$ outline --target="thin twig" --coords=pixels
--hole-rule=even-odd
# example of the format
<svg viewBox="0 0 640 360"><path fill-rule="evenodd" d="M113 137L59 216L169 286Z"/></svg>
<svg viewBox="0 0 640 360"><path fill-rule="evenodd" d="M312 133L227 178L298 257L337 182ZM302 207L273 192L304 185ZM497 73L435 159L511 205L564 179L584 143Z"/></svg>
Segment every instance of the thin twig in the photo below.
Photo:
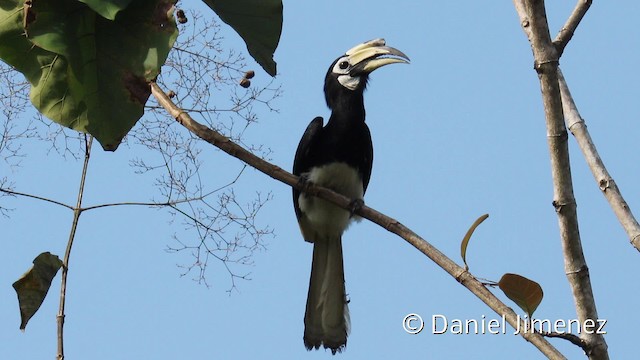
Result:
<svg viewBox="0 0 640 360"><path fill-rule="evenodd" d="M147 206L154 207L167 206L171 207L182 203L186 203L203 199L217 191L216 189L202 196L191 198L156 203L154 202L128 202L106 203L80 208L80 212L83 212L106 207L127 206ZM0 191L11 195L22 196L48 202L65 207L71 210L75 211L77 208L58 201L35 195L13 191L8 189L0 188Z"/></svg>
<svg viewBox="0 0 640 360"><path fill-rule="evenodd" d="M329 201L345 209L349 209L352 200L328 189L311 184L303 187L298 177L256 156L244 148L217 132L195 121L183 110L177 107L156 83L151 83L151 92L157 100L180 124L199 137L230 155L244 162L274 179L307 193ZM424 254L448 273L485 303L499 315L504 315L508 323L515 328L521 328L525 325L517 316L515 312L501 301L470 273L458 265L433 246L398 221L383 214L365 205L355 213L398 235ZM539 334L534 332L521 332L521 336L531 343L550 359L566 359L563 355Z"/></svg>
<svg viewBox="0 0 640 360"><path fill-rule="evenodd" d="M522 27L530 42L534 58L534 66L539 78L544 108L554 193L553 205L557 213L565 267L565 272L572 290L577 316L581 323L589 319L596 321L598 317L588 267L583 253L578 224L576 201L573 192L568 146L568 135L565 125L558 78L558 69L559 55L551 39L548 26L544 1L540 0L513 0L518 13ZM585 333L581 334L589 349L587 353L590 359L608 359L607 346L603 335Z"/></svg>
<svg viewBox="0 0 640 360"><path fill-rule="evenodd" d="M85 135L85 155L80 182L76 206L74 209L74 215L67 245L63 261L61 280L61 285L59 307L59 311L57 317L57 337L58 349L57 360L64 360L64 327L65 311L66 289L69 266L70 255L76 232L78 226L79 218L82 212L82 200L85 187L85 183L88 167L93 137Z"/></svg>
<svg viewBox="0 0 640 360"><path fill-rule="evenodd" d="M206 196L201 196L197 197L171 201L155 203L153 202L128 202L108 203L90 206L81 209L82 212L97 209L106 207L127 206L139 206L160 207L165 206L172 207L182 203L186 203L194 201L203 200Z"/></svg>
<svg viewBox="0 0 640 360"><path fill-rule="evenodd" d="M540 333L545 337L556 338L561 338L568 341L577 346L581 348L586 352L588 352L588 345L578 336L574 334L570 333L550 332L544 331Z"/></svg>
<svg viewBox="0 0 640 360"><path fill-rule="evenodd" d="M30 194L13 191L8 189L0 188L0 192L3 192L11 195L20 196L31 198L51 203L61 206L65 207L71 210L74 210L74 207L71 206L58 201Z"/></svg>
<svg viewBox="0 0 640 360"><path fill-rule="evenodd" d="M576 29L579 24L591 5L593 0L578 0L577 4L572 13L567 20L565 24L559 32L553 42L559 57L562 55L566 46L573 36Z"/></svg>
<svg viewBox="0 0 640 360"><path fill-rule="evenodd" d="M558 69L558 75L566 126L574 136L597 183L599 188L609 203L614 213L629 237L631 243L636 249L640 251L640 225L635 218L614 180L607 170L596 148L588 131L585 121L580 115L570 92L567 84L560 69Z"/></svg>

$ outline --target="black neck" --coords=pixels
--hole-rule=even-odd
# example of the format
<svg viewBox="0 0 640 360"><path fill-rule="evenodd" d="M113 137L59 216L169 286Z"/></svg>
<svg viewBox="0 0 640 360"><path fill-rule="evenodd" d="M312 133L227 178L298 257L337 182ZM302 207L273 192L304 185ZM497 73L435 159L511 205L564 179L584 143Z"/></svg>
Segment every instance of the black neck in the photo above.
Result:
<svg viewBox="0 0 640 360"><path fill-rule="evenodd" d="M328 104L332 111L331 116L327 125L330 125L342 127L348 127L355 124L364 123L365 119L365 111L362 91L353 91L345 90L338 96L334 97L329 104Z"/></svg>

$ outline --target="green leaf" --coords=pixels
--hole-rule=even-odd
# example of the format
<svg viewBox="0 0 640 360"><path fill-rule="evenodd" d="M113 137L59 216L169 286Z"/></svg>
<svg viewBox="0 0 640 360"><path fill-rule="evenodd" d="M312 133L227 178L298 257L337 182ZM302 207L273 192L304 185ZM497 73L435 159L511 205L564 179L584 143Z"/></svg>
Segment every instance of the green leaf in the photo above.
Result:
<svg viewBox="0 0 640 360"><path fill-rule="evenodd" d="M118 12L126 8L132 0L78 0L86 4L97 13L103 17L110 20L114 20Z"/></svg>
<svg viewBox="0 0 640 360"><path fill-rule="evenodd" d="M69 0L34 1L33 6L25 12L19 1L0 0L0 57L25 75L32 86L30 95L32 103L44 115L58 123L76 130L92 134L101 144L105 150L115 150L122 139L142 115L150 93L148 82L157 76L177 36L177 29L172 13L174 0L136 1L119 13L115 21L107 20L79 1Z"/></svg>
<svg viewBox="0 0 640 360"><path fill-rule="evenodd" d="M469 267L466 261L466 253L468 245L468 244L473 233L478 226L485 220L490 216L488 214L484 214L477 219L476 220L471 226L468 230L463 239L461 243L461 256L465 265L465 269L468 271Z"/></svg>
<svg viewBox="0 0 640 360"><path fill-rule="evenodd" d="M503 275L498 284L498 285L508 298L515 302L516 304L528 314L529 318L533 318L531 317L543 299L543 291L541 287L538 283L520 275L507 273Z"/></svg>
<svg viewBox="0 0 640 360"><path fill-rule="evenodd" d="M53 53L36 47L29 41L25 35L24 22L24 16L28 7L23 6L22 2L14 0L0 0L0 59L12 66L17 70L21 72L30 83L38 83L45 71L44 64L50 63L55 56Z"/></svg>
<svg viewBox="0 0 640 360"><path fill-rule="evenodd" d="M53 279L62 265L63 264L59 257L48 252L44 252L37 256L33 261L33 265L20 279L12 284L17 294L18 298L21 316L21 322L20 329L24 330L31 317L35 314L42 304L51 285Z"/></svg>
<svg viewBox="0 0 640 360"><path fill-rule="evenodd" d="M282 29L283 13L282 0L203 0L224 22L228 24L242 37L246 44L250 55L260 64L265 71L272 76L276 76L276 63L273 59L273 55L279 42Z"/></svg>

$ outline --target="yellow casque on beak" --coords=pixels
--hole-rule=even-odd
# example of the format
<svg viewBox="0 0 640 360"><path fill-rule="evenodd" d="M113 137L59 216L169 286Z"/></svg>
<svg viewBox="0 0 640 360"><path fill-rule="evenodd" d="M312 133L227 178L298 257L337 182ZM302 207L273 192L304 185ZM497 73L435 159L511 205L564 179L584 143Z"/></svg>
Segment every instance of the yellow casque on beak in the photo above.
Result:
<svg viewBox="0 0 640 360"><path fill-rule="evenodd" d="M380 38L381 39L374 39L358 45L350 49L346 53L352 66L359 68L364 72L369 73L385 65L396 63L409 63L409 58L404 53L397 49L386 46L386 43L384 39ZM358 64L364 64L360 68Z"/></svg>

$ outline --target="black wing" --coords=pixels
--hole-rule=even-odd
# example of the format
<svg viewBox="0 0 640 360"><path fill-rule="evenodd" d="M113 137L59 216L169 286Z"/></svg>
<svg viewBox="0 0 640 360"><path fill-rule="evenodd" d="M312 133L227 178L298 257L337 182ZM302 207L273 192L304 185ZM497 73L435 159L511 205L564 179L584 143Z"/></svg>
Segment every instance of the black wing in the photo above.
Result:
<svg viewBox="0 0 640 360"><path fill-rule="evenodd" d="M363 151L362 166L360 170L361 172L363 183L363 189L366 193L372 171L373 161L373 148L372 141L369 128L365 123L364 130L365 135L361 138L363 143L361 144Z"/></svg>
<svg viewBox="0 0 640 360"><path fill-rule="evenodd" d="M309 170L312 166L313 156L310 152L313 144L317 142L318 136L323 126L323 117L315 117L310 123L306 129L299 143L295 156L293 166L293 174L300 176L300 175ZM298 204L298 198L300 193L297 189L293 188L293 200L295 212L298 219L301 217L301 210Z"/></svg>

